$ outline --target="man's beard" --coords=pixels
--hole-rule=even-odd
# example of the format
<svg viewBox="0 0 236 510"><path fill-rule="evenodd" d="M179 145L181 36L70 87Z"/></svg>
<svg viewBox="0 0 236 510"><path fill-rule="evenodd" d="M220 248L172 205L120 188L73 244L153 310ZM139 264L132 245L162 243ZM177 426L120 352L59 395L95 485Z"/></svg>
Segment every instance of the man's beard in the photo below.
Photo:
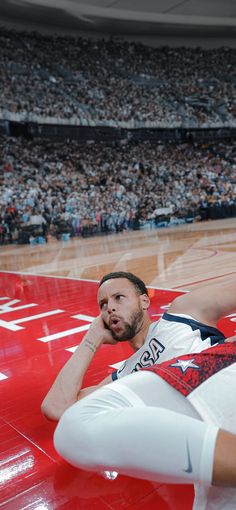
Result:
<svg viewBox="0 0 236 510"><path fill-rule="evenodd" d="M129 324L128 322L124 322L124 328L121 333L116 333L115 331L111 331L111 332L113 339L119 342L126 341L130 340L135 337L140 330L142 326L143 322L143 311L144 310L140 309L132 313Z"/></svg>

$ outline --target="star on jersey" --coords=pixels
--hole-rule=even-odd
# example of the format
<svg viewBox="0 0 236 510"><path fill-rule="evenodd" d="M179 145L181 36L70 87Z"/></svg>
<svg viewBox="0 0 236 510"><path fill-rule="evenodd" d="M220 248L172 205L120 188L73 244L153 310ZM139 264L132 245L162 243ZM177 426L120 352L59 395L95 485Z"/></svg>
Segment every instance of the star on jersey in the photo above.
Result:
<svg viewBox="0 0 236 510"><path fill-rule="evenodd" d="M188 368L198 369L201 368L197 365L192 362L194 362L194 358L190 360L177 360L177 362L173 364L169 365L172 367L180 368L183 374L184 373L186 372Z"/></svg>

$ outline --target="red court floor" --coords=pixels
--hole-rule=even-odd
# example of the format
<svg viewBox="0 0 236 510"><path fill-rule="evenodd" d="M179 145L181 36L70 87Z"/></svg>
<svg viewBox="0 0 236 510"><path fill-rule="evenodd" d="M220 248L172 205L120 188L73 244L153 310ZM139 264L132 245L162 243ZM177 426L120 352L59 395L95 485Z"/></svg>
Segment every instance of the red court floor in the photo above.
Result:
<svg viewBox="0 0 236 510"><path fill-rule="evenodd" d="M96 298L97 283L89 281L37 276L2 272L0 282L0 336L1 340L0 383L1 409L0 426L1 450L0 495L0 507L6 510L135 510L190 510L192 505L193 491L192 486L173 486L119 476L113 481L107 480L100 474L94 474L73 468L59 458L54 449L52 440L55 424L46 420L40 413L40 404L59 370L80 342L91 321L98 313ZM115 346L102 346L90 367L83 385L95 384L113 370L112 366L126 358L131 352L129 345L122 344ZM150 312L153 320L157 319L173 298L182 292L167 290L157 290L150 288L151 304ZM220 326L227 335L232 334L235 330L235 317L230 317L222 320Z"/></svg>

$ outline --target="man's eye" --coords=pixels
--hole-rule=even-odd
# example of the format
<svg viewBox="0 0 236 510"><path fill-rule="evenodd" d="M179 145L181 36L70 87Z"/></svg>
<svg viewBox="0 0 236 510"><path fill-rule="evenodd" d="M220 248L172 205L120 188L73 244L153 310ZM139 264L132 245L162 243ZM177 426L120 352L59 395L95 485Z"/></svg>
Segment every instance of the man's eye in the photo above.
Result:
<svg viewBox="0 0 236 510"><path fill-rule="evenodd" d="M119 300L124 296L122 295L117 295L116 298L118 300Z"/></svg>
<svg viewBox="0 0 236 510"><path fill-rule="evenodd" d="M105 310L107 305L107 303L103 302L105 303L101 303L100 305L100 309L102 310Z"/></svg>

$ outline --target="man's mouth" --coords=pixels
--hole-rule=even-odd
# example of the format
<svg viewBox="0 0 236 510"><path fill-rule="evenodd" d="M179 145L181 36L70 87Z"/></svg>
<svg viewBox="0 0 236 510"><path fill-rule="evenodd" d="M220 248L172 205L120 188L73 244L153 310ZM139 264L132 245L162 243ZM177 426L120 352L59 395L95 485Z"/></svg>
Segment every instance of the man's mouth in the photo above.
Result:
<svg viewBox="0 0 236 510"><path fill-rule="evenodd" d="M120 329L122 323L121 319L117 317L114 317L110 319L109 324L109 328L112 330L116 331L116 330Z"/></svg>

